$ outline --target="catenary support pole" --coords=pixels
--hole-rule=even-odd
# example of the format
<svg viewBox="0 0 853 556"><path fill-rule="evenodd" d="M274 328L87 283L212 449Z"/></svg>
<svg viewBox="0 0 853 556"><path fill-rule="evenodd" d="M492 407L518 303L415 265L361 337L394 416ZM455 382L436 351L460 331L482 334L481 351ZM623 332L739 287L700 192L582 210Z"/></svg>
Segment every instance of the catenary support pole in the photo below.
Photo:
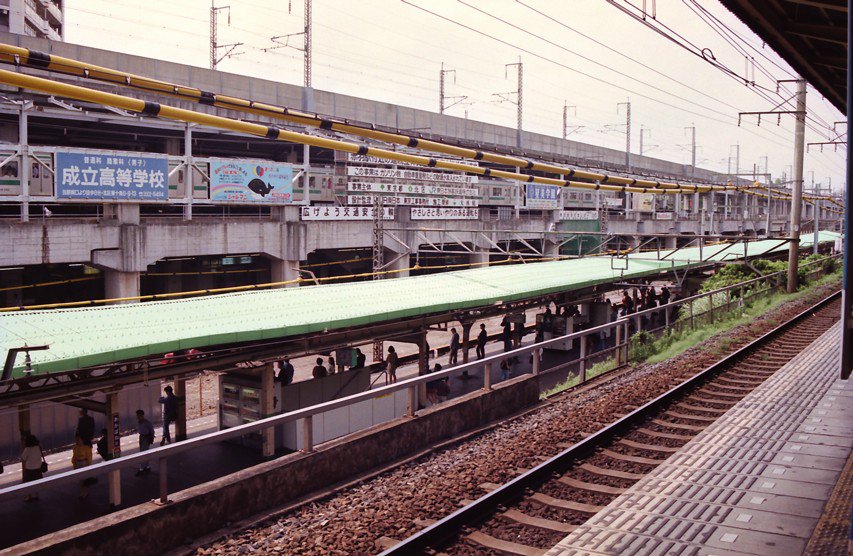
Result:
<svg viewBox="0 0 853 556"><path fill-rule="evenodd" d="M795 139L795 150L794 154L792 190L793 198L791 202L791 217L787 288L788 293L795 292L798 286L797 278L801 220L803 178L804 140L806 109L806 83L804 79L800 79L797 83Z"/></svg>

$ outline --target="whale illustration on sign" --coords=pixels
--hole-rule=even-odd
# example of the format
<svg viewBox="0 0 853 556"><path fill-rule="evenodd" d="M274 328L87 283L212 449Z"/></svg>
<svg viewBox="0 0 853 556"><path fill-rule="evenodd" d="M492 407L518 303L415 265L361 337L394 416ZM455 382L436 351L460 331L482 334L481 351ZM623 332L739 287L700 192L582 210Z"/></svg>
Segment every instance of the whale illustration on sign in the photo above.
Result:
<svg viewBox="0 0 853 556"><path fill-rule="evenodd" d="M269 193L275 188L273 186L266 183L260 179L256 178L249 181L248 188L255 193L259 194L263 197Z"/></svg>

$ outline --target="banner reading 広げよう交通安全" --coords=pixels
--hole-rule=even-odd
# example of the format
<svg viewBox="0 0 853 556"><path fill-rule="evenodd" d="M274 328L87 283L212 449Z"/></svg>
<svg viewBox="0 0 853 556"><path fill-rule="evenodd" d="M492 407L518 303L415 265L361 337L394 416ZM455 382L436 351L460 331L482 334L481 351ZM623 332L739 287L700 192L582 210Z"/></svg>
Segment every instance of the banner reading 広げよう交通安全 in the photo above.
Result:
<svg viewBox="0 0 853 556"><path fill-rule="evenodd" d="M293 202L293 173L291 165L265 161L243 161L220 159L212 159L210 165L210 200L215 201L239 202L246 203L289 204Z"/></svg>

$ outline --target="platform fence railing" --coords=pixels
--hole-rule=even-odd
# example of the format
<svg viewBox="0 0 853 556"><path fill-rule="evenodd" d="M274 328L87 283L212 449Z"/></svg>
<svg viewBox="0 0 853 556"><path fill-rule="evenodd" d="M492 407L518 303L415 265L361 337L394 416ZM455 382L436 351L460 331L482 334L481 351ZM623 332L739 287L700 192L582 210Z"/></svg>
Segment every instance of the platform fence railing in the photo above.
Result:
<svg viewBox="0 0 853 556"><path fill-rule="evenodd" d="M731 307L733 303L782 290L787 271L780 271L714 290L620 317L616 321L507 351L425 375L411 378L337 399L206 434L193 438L49 476L38 480L0 489L0 500L32 494L42 490L109 474L110 489L120 489L120 470L157 460L160 477L156 499L161 503L169 503L168 479L166 469L168 458L207 445L238 438L250 433L257 433L275 426L301 420L303 432L301 452L312 453L316 448L313 442L313 417L319 414L407 390L408 407L405 418L417 418L419 391L432 381L472 372L483 371L483 390L488 391L494 388L490 371L506 358L532 356L532 367L529 375L549 373L574 364L578 365L579 383L585 382L589 363L615 354L615 369L628 364L632 326L641 331L643 318L652 318L653 314L663 315L665 328L676 323L697 327L700 319L711 320ZM541 368L542 350L569 340L578 340L580 348L580 358L546 370ZM592 351L589 338L608 331L614 339L614 345L599 351ZM839 254L805 263L800 267L813 266L808 274L815 276L822 272L822 265L829 259L839 259ZM708 309L698 312L694 310L697 303L703 300L710 300ZM714 295L725 301L715 304ZM682 312L676 320L672 318L676 311Z"/></svg>

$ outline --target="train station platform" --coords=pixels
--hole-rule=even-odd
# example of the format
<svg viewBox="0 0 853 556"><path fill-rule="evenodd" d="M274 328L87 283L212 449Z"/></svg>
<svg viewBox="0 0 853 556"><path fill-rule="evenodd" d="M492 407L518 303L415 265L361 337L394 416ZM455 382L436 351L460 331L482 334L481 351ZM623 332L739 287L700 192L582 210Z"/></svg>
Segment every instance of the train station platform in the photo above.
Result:
<svg viewBox="0 0 853 556"><path fill-rule="evenodd" d="M853 383L838 379L841 326L837 324L716 421L636 484L547 552L548 556L616 554L655 555L783 554L790 555L812 553L809 543L826 541L820 536L832 535L845 554L850 525L851 497L836 489L849 488L851 465L847 465L853 445ZM818 527L828 519L834 521L835 527Z"/></svg>
<svg viewBox="0 0 853 556"><path fill-rule="evenodd" d="M40 492L38 502L26 502L21 498L0 500L0 514L4 515L4 527L0 527L0 554L5 548L14 551L15 545L101 517L111 512L106 481L102 479L99 483L90 487L86 499L79 499L80 492L77 485L61 485ZM219 442L171 457L168 466L168 483L171 492L178 492L254 466L267 460L257 447L240 445L234 442ZM134 468L122 469L122 506L128 508L149 502L156 497L160 472L156 459L151 460L152 473L134 478ZM577 349L569 352L544 351L541 365L543 371L557 367L566 366L565 371L552 373L553 378L542 383L547 388L562 380L575 366L565 364L576 359ZM450 382L450 400L478 390L483 386L483 369L471 372L469 379L453 378ZM187 431L191 438L218 430L218 419L215 414L187 420ZM72 470L70 448L45 454L49 467L48 476ZM21 482L21 466L19 462L6 463L4 472L0 474L0 489L12 486ZM129 455L138 452L138 435L134 432L121 437L122 455ZM400 380L418 376L418 363L414 362L401 366L397 374ZM512 368L511 378L530 371L531 362L524 358ZM491 341L485 349L487 357L503 352L501 341ZM495 364L491 372L492 385L502 382L500 369ZM449 369L446 354L431 360L429 364L440 363ZM162 426L155 426L156 445L162 437ZM310 371L303 370L296 379L310 380ZM498 329L498 319L492 319L490 331ZM385 384L381 375L374 375L378 386ZM290 451L282 448L277 450L276 458ZM411 347L402 343L400 351L404 352ZM527 345L534 339L530 334L523 345ZM100 455L94 454L95 463L101 461Z"/></svg>

